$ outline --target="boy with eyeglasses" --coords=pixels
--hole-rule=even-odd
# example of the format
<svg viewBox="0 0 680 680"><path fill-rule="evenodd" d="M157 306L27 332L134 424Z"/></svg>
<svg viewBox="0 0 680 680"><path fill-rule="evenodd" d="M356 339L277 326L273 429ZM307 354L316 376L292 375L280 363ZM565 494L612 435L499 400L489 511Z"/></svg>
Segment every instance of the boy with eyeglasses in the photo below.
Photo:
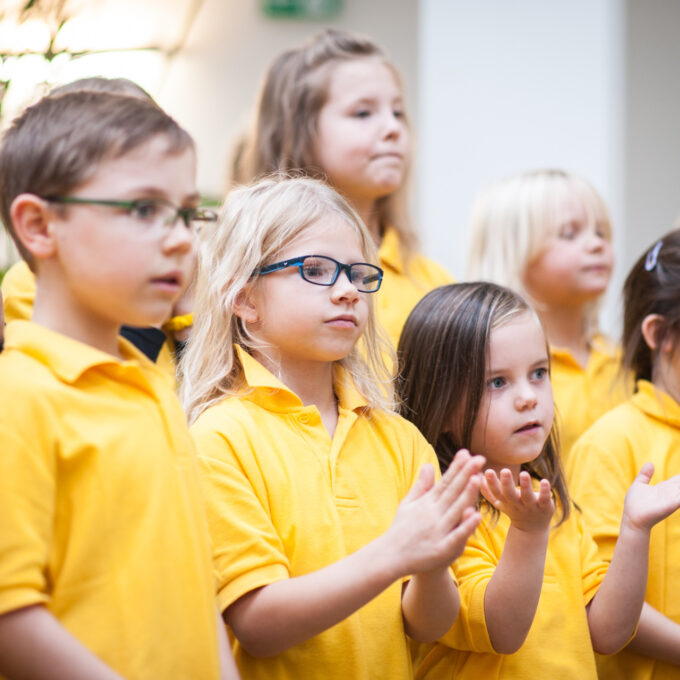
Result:
<svg viewBox="0 0 680 680"><path fill-rule="evenodd" d="M172 318L164 321L161 327L135 327L123 325L119 333L131 342L171 376L175 380L177 366L176 362L182 351L190 331L193 318L191 314L185 314L191 309L193 294L188 289L176 302L171 314ZM7 321L18 319L31 319L35 292L35 278L25 261L21 260L13 265L7 272L2 281L2 292L4 296L4 312ZM133 81L121 78L87 77L56 87L48 95L53 96L76 91L101 91L141 98L153 102L149 94Z"/></svg>
<svg viewBox="0 0 680 680"><path fill-rule="evenodd" d="M0 356L0 651L0 672L3 676L79 680L237 677L217 611L208 537L198 485L193 444L167 376L119 334L120 325L150 326L166 319L189 274L195 222L212 217L197 210L194 145L189 135L154 104L137 98L99 92L75 92L43 99L18 117L5 134L0 147L0 215L38 281L32 321L12 321L6 328L4 352Z"/></svg>

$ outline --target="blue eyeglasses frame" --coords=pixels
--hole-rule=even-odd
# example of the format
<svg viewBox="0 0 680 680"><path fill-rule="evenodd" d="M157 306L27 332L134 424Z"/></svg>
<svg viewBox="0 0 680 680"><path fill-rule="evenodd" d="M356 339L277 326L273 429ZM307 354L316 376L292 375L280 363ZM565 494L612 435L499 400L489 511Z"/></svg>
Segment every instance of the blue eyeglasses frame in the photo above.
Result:
<svg viewBox="0 0 680 680"><path fill-rule="evenodd" d="M381 285L384 272L380 267L369 263L360 262L344 264L328 256L316 255L304 255L264 266L254 270L252 276L258 276L265 275L291 267L297 267L300 276L304 280L315 285L328 286L334 285L340 273L344 271L349 281L356 287L359 292L372 293L377 292ZM326 283L311 280L305 277L304 272L304 261L308 258L317 258L335 263L336 270L330 282ZM352 280L352 268L358 265L368 267L375 272L374 276L369 277L372 283L377 278L377 286L373 289L367 290L360 287L356 282Z"/></svg>

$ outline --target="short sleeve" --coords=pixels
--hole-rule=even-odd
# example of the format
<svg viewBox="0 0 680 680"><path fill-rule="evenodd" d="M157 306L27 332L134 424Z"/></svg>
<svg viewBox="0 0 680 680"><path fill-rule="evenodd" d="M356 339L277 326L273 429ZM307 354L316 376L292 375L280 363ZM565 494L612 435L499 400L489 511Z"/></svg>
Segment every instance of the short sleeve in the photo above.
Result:
<svg viewBox="0 0 680 680"><path fill-rule="evenodd" d="M602 582L606 574L609 562L603 560L598 552L598 547L591 534L588 525L578 510L575 510L576 519L579 533L580 549L584 603L587 606L594 596Z"/></svg>
<svg viewBox="0 0 680 680"><path fill-rule="evenodd" d="M485 525L480 525L475 533L468 541L462 556L454 564L454 573L459 584L461 606L459 614L451 629L444 635L440 642L455 649L483 653L494 653L486 625L484 603L486 588L498 564L502 548L497 545L488 529Z"/></svg>
<svg viewBox="0 0 680 680"><path fill-rule="evenodd" d="M615 443L614 437L608 438L608 445L605 449L592 439L590 435L585 435L579 439L572 449L569 464L569 483L571 495L581 510L590 532L597 545L601 558L609 562L612 558L619 533L624 502L626 493L637 473L633 456L626 448Z"/></svg>
<svg viewBox="0 0 680 680"><path fill-rule="evenodd" d="M0 427L0 556L0 615L19 608L47 602L49 598L47 573L55 511L56 477L55 463L39 441L25 442L10 424L3 422Z"/></svg>
<svg viewBox="0 0 680 680"><path fill-rule="evenodd" d="M221 611L251 590L290 576L289 565L281 539L277 533L268 510L266 490L257 461L247 441L238 442L238 426L236 424L233 438L222 432L194 426L192 430L199 454L199 468L206 505L218 586L218 600Z"/></svg>

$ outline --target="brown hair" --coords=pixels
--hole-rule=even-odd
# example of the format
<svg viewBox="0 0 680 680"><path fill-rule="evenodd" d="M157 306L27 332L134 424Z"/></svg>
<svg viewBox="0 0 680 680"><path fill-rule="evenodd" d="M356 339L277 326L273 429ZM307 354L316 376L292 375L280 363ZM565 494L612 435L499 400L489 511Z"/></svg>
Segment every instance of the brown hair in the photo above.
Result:
<svg viewBox="0 0 680 680"><path fill-rule="evenodd" d="M488 282L473 282L442 286L428 293L415 307L408 318L401 335L398 348L399 373L396 386L400 413L415 424L434 448L443 472L461 448L470 449L474 424L477 419L485 388L491 331L524 313L535 314L528 303L513 290ZM563 521L569 515L571 503L559 457L555 423L541 453L535 460L521 465L535 479L548 479L561 505Z"/></svg>
<svg viewBox="0 0 680 680"><path fill-rule="evenodd" d="M10 208L14 198L23 193L30 193L44 198L66 194L91 178L101 161L120 157L158 135L164 135L168 141L167 152L172 155L194 145L190 135L149 99L88 90L79 90L58 95L48 95L27 109L14 120L3 136L0 148L0 216L26 262L33 269L33 258L16 236L10 219Z"/></svg>
<svg viewBox="0 0 680 680"><path fill-rule="evenodd" d="M109 78L98 76L93 76L79 79L53 88L48 92L49 96L61 95L66 93L85 90L90 91L105 92L136 97L153 101L152 97L138 84L126 78Z"/></svg>
<svg viewBox="0 0 680 680"><path fill-rule="evenodd" d="M233 180L238 183L248 183L259 177L274 172L301 171L312 178L327 179L314 154L318 116L327 99L329 79L334 66L341 62L359 58L374 57L383 60L392 70L399 81L399 76L380 47L368 38L335 29L327 29L300 47L282 52L270 66L261 89L252 130L245 140L240 140L233 161ZM407 188L405 182L398 190L376 202L380 228L390 225L399 235L404 255L411 255L417 244L416 236L411 226L406 202Z"/></svg>
<svg viewBox="0 0 680 680"><path fill-rule="evenodd" d="M656 313L664 318L658 328L656 340L660 345L667 337L680 338L680 229L674 229L653 244L637 261L626 278L623 289L624 313L622 343L624 351L623 366L633 372L636 380L644 379L651 382L656 353L646 343L641 330L642 323L646 316Z"/></svg>

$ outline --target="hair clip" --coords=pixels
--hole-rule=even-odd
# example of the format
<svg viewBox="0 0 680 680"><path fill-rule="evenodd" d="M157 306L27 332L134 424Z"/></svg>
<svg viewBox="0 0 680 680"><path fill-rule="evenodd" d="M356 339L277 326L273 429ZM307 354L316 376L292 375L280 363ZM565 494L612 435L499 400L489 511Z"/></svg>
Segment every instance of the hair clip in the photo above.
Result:
<svg viewBox="0 0 680 680"><path fill-rule="evenodd" d="M659 240L650 251L649 251L645 260L645 271L652 271L656 267L659 253L663 244L663 240Z"/></svg>

